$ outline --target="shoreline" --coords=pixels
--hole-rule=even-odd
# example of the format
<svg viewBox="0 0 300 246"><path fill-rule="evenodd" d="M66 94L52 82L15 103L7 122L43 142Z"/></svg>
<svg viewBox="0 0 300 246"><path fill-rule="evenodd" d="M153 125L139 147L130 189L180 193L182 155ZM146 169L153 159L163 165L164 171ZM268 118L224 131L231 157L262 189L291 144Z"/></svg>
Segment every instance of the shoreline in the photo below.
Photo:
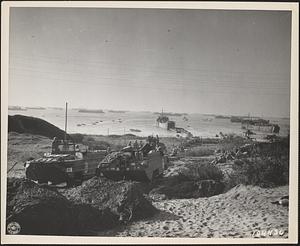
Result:
<svg viewBox="0 0 300 246"><path fill-rule="evenodd" d="M146 115L132 114L126 114L121 117L120 114L115 115L113 114L106 115L70 113L68 120L68 133L73 134L102 135L116 135L133 134L140 137L146 137L153 134L165 137L174 137L179 133L176 131L169 131L163 128L157 127L155 116L153 118L150 113ZM244 131L240 123L233 123L228 119L212 119L212 121L207 121L205 117L202 116L189 118L189 121L184 121L181 117L175 119L177 129L184 129L189 132L194 136L206 138L213 138L221 132L225 134L231 134L242 135ZM27 112L25 113L21 112L20 116L29 117L33 117L45 120L62 129L64 129L64 116L62 110L56 110L56 112ZM288 134L289 125L287 121L277 119L276 124L278 123L280 126L279 136L284 136ZM15 112L10 112L9 116L13 117L17 115ZM178 135L185 137L186 133L184 131ZM273 134L267 132L264 134ZM257 136L261 134L258 132ZM131 131L132 129L136 131Z"/></svg>

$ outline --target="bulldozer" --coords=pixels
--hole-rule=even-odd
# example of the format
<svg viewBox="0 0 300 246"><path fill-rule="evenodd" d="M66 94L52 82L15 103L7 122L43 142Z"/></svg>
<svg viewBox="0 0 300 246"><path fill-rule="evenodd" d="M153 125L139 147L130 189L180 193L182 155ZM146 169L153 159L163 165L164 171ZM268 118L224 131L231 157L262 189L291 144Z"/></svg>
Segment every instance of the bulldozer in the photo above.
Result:
<svg viewBox="0 0 300 246"><path fill-rule="evenodd" d="M150 182L162 175L168 164L168 157L165 153L165 148L164 144L160 143L155 143L151 142L145 144L142 148L136 149L130 146L125 147L119 151L114 151L109 154L101 161L96 170L96 175L105 177L116 181L121 180L130 180L142 182Z"/></svg>

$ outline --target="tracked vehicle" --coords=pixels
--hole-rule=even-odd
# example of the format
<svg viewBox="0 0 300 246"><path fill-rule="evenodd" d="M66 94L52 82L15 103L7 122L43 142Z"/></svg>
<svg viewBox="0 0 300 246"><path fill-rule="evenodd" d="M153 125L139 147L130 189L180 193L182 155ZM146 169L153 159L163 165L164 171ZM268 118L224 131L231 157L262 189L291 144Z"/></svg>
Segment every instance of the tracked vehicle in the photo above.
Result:
<svg viewBox="0 0 300 246"><path fill-rule="evenodd" d="M96 175L99 176L103 175L107 178L114 180L123 180L123 179L143 182L147 182L152 181L156 178L160 176L167 167L168 161L168 157L164 153L163 149L164 145L160 143L161 144L152 145L148 143L139 149L135 149L130 146L124 148L120 151L109 153L100 163L96 171Z"/></svg>

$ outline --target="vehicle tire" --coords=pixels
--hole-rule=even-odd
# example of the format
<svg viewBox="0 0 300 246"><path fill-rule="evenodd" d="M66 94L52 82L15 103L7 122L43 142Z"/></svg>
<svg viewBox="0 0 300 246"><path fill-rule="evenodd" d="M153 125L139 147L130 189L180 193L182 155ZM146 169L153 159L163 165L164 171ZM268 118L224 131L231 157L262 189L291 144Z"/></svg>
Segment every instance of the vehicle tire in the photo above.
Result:
<svg viewBox="0 0 300 246"><path fill-rule="evenodd" d="M48 184L48 181L44 179L38 179L37 182L38 180L38 184Z"/></svg>
<svg viewBox="0 0 300 246"><path fill-rule="evenodd" d="M68 188L73 187L75 183L73 178L69 178L67 181L67 186Z"/></svg>
<svg viewBox="0 0 300 246"><path fill-rule="evenodd" d="M159 170L157 169L153 171L152 176L152 181L158 178L159 176Z"/></svg>
<svg viewBox="0 0 300 246"><path fill-rule="evenodd" d="M73 181L74 179L74 185L76 186L77 185L81 185L83 181L83 174L81 173L76 173L74 176Z"/></svg>

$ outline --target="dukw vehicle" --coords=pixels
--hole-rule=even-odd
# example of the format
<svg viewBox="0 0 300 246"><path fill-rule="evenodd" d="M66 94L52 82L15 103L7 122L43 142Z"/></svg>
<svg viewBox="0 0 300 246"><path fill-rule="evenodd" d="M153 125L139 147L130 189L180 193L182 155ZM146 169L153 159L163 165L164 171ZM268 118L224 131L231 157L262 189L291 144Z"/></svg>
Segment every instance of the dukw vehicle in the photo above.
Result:
<svg viewBox="0 0 300 246"><path fill-rule="evenodd" d="M57 140L55 148L53 148L51 153L45 153L43 157L41 158L30 160L25 163L26 178L40 184L45 184L59 186L70 186L75 184L79 184L84 180L93 177L100 160L104 158L107 152L105 150L101 151L90 151L86 148L85 150L79 149L77 145L71 140Z"/></svg>
<svg viewBox="0 0 300 246"><path fill-rule="evenodd" d="M103 175L107 178L114 180L123 180L123 179L143 182L147 182L152 181L156 178L162 175L164 170L167 168L168 161L168 157L164 153L165 146L161 143L153 143L153 139L142 147L138 149L128 146L124 148L120 151L113 152L107 155L100 163L96 171L96 175L99 176Z"/></svg>
<svg viewBox="0 0 300 246"><path fill-rule="evenodd" d="M43 157L29 160L24 164L25 168L26 178L40 184L46 184L56 186L68 186L80 183L84 180L95 176L96 169L99 163L107 154L106 150L90 151L87 146L82 145L80 146L74 143L67 134L66 128L67 116L67 103L66 106L65 136L63 140L54 139L52 143L52 149L51 153L45 153Z"/></svg>

